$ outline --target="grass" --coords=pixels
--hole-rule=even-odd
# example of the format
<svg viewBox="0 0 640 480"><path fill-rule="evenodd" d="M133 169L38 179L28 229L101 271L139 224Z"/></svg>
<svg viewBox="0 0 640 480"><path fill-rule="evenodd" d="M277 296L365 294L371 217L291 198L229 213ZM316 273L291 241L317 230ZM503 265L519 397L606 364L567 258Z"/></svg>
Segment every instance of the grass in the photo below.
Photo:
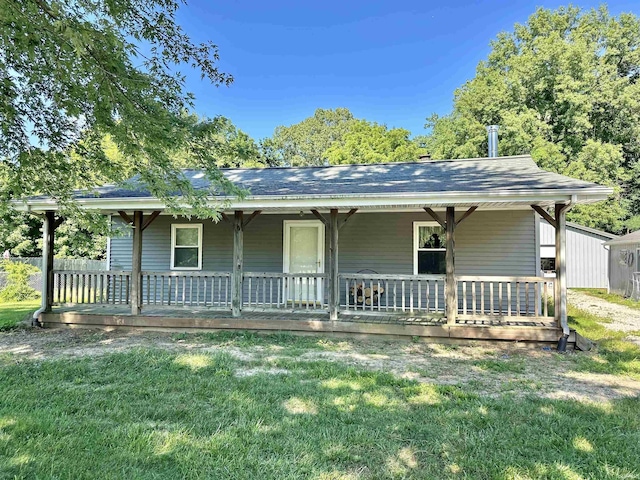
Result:
<svg viewBox="0 0 640 480"><path fill-rule="evenodd" d="M173 341L260 351L261 355L242 359L214 349L201 350L141 348L91 357L28 360L11 354L0 354L0 478L149 479L163 478L288 479L421 479L425 478L532 479L640 479L640 397L597 403L540 398L535 378L513 376L528 371L527 360L519 355L480 359L456 359L453 369L478 369L496 377L495 392L479 393L487 385L471 383L463 386L421 383L379 371L363 370L347 363L299 359L302 352L348 350L349 343L319 337L282 334L260 335L246 331L173 335ZM640 377L640 349L624 339L625 333L606 330L599 318L570 307L570 325L598 343L596 352L553 357L577 370ZM8 307L0 304L0 313L36 308L37 304ZM254 375L238 376L251 369ZM541 378L554 372L540 371Z"/></svg>
<svg viewBox="0 0 640 480"><path fill-rule="evenodd" d="M608 321L584 311L569 306L568 314L570 327L575 329L578 333L596 343L598 356L590 356L586 355L579 358L584 371L629 375L640 380L640 347L625 339L630 333L612 330L602 325Z"/></svg>
<svg viewBox="0 0 640 480"><path fill-rule="evenodd" d="M624 399L604 405L536 398L482 397L464 388L416 383L381 372L362 371L341 363L286 361L287 374L238 377L234 373L248 365L225 353L181 353L147 349L98 357L44 361L0 361L0 478L203 478L266 479L509 478L597 478L606 479L639 478L640 466L637 447L640 442L640 399Z"/></svg>
<svg viewBox="0 0 640 480"><path fill-rule="evenodd" d="M7 330L14 327L25 318L28 314L33 312L39 308L40 304L40 300L34 300L34 301L7 303L0 303L0 331Z"/></svg>
<svg viewBox="0 0 640 480"><path fill-rule="evenodd" d="M607 291L603 289L587 288L580 288L575 290L593 297L599 298L607 301L613 303L626 306L635 309L640 310L640 301L636 301L622 296L614 293L607 293Z"/></svg>

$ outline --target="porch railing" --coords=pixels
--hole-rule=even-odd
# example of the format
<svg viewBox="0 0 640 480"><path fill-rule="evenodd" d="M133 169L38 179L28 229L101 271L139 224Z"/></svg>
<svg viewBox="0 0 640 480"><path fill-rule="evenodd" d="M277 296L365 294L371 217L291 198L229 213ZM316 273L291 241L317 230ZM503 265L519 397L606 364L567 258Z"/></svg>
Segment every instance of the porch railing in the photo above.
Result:
<svg viewBox="0 0 640 480"><path fill-rule="evenodd" d="M327 293L326 274L318 273L270 273L246 272L243 276L243 309L280 309L303 310L319 310L327 308L326 291Z"/></svg>
<svg viewBox="0 0 640 480"><path fill-rule="evenodd" d="M344 273L339 275L340 311L344 314L350 312L387 314L391 312L445 315L445 275L395 275ZM458 320L492 319L497 320L521 317L547 319L553 316L553 280L542 277L457 276ZM328 310L328 275L312 273L296 273L244 272L242 283L242 308L246 310L288 310L295 311ZM141 300L143 306L180 306L231 309L231 295L232 273L226 272L143 271L141 275ZM62 270L53 272L54 280L53 301L55 305L72 304L130 304L131 273L127 271L84 271Z"/></svg>
<svg viewBox="0 0 640 480"><path fill-rule="evenodd" d="M340 274L341 294L341 307L343 311L378 312L411 312L444 313L445 303L444 299L445 287L445 275L397 275L355 274Z"/></svg>
<svg viewBox="0 0 640 480"><path fill-rule="evenodd" d="M549 278L541 277L510 277L488 276L458 276L458 293L459 319L465 319L488 317L492 318L501 317L549 317L551 312L550 308L553 301L553 283Z"/></svg>
<svg viewBox="0 0 640 480"><path fill-rule="evenodd" d="M209 272L205 271L191 272L177 271L173 272L149 271L143 271L141 275L142 279L142 305L174 306L197 306L227 309L231 308L231 272Z"/></svg>
<svg viewBox="0 0 640 480"><path fill-rule="evenodd" d="M53 272L54 281L53 294L53 301L54 305L71 304L130 304L130 279L131 275L129 271L86 271L60 270Z"/></svg>

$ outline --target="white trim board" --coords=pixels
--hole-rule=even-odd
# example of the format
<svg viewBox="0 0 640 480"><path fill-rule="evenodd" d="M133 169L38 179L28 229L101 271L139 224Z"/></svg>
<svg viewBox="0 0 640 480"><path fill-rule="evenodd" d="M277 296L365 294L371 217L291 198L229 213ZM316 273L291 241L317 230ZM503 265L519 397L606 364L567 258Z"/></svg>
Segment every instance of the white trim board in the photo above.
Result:
<svg viewBox="0 0 640 480"><path fill-rule="evenodd" d="M170 266L170 270L175 271L191 271L202 270L203 246L203 224L190 223L186 224L175 224L171 224L171 239ZM175 267L175 248L181 248L176 246L176 231L178 228L185 229L187 228L198 229L198 242L197 246L198 250L198 267ZM187 248L192 248L195 246L190 246Z"/></svg>

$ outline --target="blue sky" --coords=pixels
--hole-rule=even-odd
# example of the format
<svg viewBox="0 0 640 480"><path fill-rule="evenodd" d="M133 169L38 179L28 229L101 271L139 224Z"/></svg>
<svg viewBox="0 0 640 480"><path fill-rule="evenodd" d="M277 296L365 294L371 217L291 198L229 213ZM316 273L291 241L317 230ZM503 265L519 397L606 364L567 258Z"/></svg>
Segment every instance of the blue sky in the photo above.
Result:
<svg viewBox="0 0 640 480"><path fill-rule="evenodd" d="M451 108L454 90L473 76L478 62L488 55L490 42L499 32L512 29L516 22L525 22L538 6L556 8L567 3L552 1L466 0L430 1L380 0L358 1L230 0L215 3L208 0L188 0L188 4L179 11L178 19L195 41L211 40L220 47L220 69L235 76L232 86L216 88L201 80L196 72L187 72L188 89L196 94L196 109L199 114L209 116L224 115L256 139L270 136L276 126L296 123L313 114L316 108L347 107L358 117L395 127L404 127L416 134L424 133L425 118L432 113L447 114ZM640 2L636 0L608 1L611 13L630 12L640 15ZM597 7L600 2L585 1L574 4L586 8Z"/></svg>

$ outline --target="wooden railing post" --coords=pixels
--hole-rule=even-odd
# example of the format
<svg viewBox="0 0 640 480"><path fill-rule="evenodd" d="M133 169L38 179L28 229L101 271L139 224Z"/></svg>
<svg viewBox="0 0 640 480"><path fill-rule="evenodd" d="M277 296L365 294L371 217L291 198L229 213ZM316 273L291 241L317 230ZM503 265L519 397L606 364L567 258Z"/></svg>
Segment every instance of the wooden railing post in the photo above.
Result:
<svg viewBox="0 0 640 480"><path fill-rule="evenodd" d="M244 228L243 219L243 211L236 210L234 214L234 244L233 269L231 293L232 299L232 313L233 317L239 317L241 312L242 300L242 287L243 265L243 232Z"/></svg>
<svg viewBox="0 0 640 480"><path fill-rule="evenodd" d="M445 285L446 299L446 315L448 324L455 324L458 306L457 295L457 283L455 275L455 228L456 224L455 217L455 207L447 207L446 212L446 281Z"/></svg>
<svg viewBox="0 0 640 480"><path fill-rule="evenodd" d="M130 298L132 315L139 315L141 310L142 290L141 274L142 260L142 224L143 216L142 211L134 211L133 222L133 244L132 257L131 280L130 286L131 290Z"/></svg>
<svg viewBox="0 0 640 480"><path fill-rule="evenodd" d="M339 265L338 258L338 209L331 209L330 214L330 253L329 280L329 305L330 321L338 321L338 315L340 295L340 290L338 274L338 269Z"/></svg>

